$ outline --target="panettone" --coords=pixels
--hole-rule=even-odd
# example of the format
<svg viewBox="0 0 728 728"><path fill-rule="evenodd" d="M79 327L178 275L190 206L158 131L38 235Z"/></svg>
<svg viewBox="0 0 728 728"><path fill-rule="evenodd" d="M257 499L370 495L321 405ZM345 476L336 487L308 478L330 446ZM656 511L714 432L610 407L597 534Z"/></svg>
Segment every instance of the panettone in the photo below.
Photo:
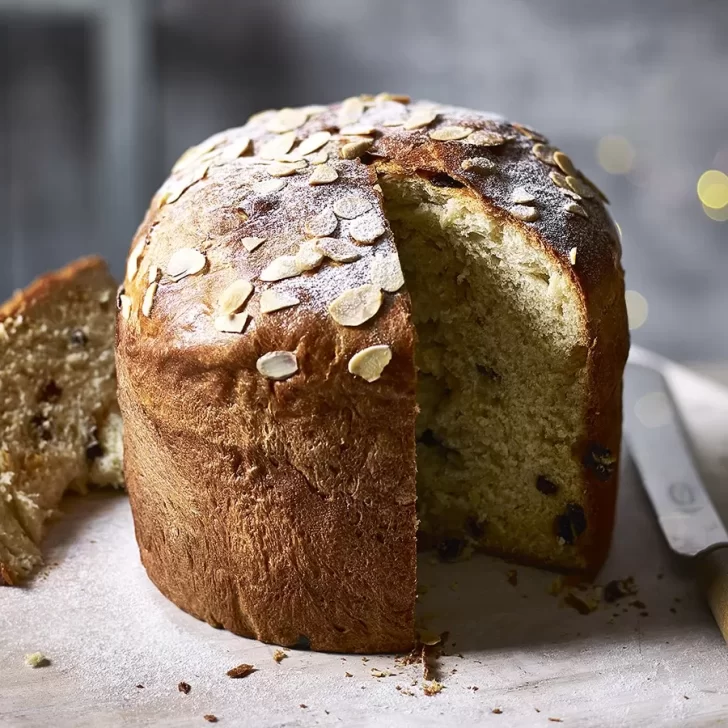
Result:
<svg viewBox="0 0 728 728"><path fill-rule="evenodd" d="M262 112L240 128L220 133L185 153L154 199L131 247L117 330L119 397L125 425L125 469L141 556L152 581L177 605L209 623L270 642L333 651L396 651L413 643L417 540L451 559L478 548L526 563L593 574L606 556L612 530L620 444L621 384L628 342L619 238L599 190L538 132L491 115L382 94L349 98L341 104Z"/></svg>
<svg viewBox="0 0 728 728"><path fill-rule="evenodd" d="M102 259L93 257L79 260L54 273L44 275L0 307L0 584L17 584L42 561L41 540L46 520L57 508L64 492L70 488L83 490L89 485L122 485L121 420L116 403L116 384L113 346L116 308L115 303L116 285Z"/></svg>

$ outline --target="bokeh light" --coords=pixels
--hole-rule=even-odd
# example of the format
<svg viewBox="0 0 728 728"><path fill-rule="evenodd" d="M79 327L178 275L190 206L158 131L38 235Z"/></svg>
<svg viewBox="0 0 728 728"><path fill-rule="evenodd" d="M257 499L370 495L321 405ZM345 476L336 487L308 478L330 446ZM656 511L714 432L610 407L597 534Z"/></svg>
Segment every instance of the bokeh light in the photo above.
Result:
<svg viewBox="0 0 728 728"><path fill-rule="evenodd" d="M643 396L637 400L634 407L635 413L642 425L648 428L654 428L669 424L672 418L672 411L667 396L662 392L653 392Z"/></svg>
<svg viewBox="0 0 728 728"><path fill-rule="evenodd" d="M649 306L647 301L643 295L636 291L632 290L627 290L625 294L625 299L627 308L629 327L630 330L635 330L644 325L648 317Z"/></svg>
<svg viewBox="0 0 728 728"><path fill-rule="evenodd" d="M697 195L707 216L716 221L724 221L728 220L728 175L721 171L716 169L712 169L704 172L700 177L697 184Z"/></svg>
<svg viewBox="0 0 728 728"><path fill-rule="evenodd" d="M599 140L597 147L597 160L601 167L608 173L618 175L623 175L628 173L633 169L635 157L635 149L628 139L622 136L614 135L607 135Z"/></svg>

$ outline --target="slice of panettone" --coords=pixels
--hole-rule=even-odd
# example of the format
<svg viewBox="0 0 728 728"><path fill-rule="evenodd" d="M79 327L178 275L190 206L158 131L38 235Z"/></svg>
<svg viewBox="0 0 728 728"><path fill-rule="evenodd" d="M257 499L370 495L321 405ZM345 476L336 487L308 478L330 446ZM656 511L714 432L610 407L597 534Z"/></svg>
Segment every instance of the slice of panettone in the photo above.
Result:
<svg viewBox="0 0 728 728"><path fill-rule="evenodd" d="M113 348L115 319L115 283L102 259L93 256L75 262L58 271L41 277L0 307L0 584L17 584L42 561L40 546L45 522L58 506L64 492L71 487L82 491L90 484L119 486L123 483L122 464L121 422L116 403L116 380Z"/></svg>

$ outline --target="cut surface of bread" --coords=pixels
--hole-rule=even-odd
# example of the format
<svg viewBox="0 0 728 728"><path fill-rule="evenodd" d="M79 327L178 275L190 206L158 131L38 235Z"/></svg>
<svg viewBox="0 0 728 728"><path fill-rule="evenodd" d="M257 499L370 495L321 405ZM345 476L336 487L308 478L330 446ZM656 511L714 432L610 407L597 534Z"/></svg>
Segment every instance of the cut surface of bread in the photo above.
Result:
<svg viewBox="0 0 728 728"><path fill-rule="evenodd" d="M82 491L90 484L121 486L122 482L120 417L115 396L115 370L113 352L116 286L103 261L93 257L80 260L59 271L42 276L0 308L0 576L0 583L17 584L42 562L41 543L45 523L58 506L64 492L71 487Z"/></svg>
<svg viewBox="0 0 728 728"><path fill-rule="evenodd" d="M457 558L469 544L528 561L574 569L585 568L584 554L572 548L581 523L586 521L581 463L571 455L573 444L583 439L588 398L586 365L588 341L579 293L554 259L532 243L517 228L483 211L477 201L456 190L434 186L422 177L401 177L380 175L386 215L392 227L412 304L412 315L416 330L417 397L420 411L417 421L417 487L421 542L437 547L445 558ZM565 514L577 523L559 525Z"/></svg>
<svg viewBox="0 0 728 728"><path fill-rule="evenodd" d="M269 642L333 651L373 652L406 650L414 639L417 541L452 560L475 548L552 568L594 575L606 556L612 532L621 432L621 383L628 342L620 241L599 192L566 156L533 130L488 114L385 95L354 97L334 106L262 112L243 127L220 133L184 154L156 196L132 244L118 317L117 356L120 407L124 418L125 470L141 557L151 579L175 604L212 624Z"/></svg>

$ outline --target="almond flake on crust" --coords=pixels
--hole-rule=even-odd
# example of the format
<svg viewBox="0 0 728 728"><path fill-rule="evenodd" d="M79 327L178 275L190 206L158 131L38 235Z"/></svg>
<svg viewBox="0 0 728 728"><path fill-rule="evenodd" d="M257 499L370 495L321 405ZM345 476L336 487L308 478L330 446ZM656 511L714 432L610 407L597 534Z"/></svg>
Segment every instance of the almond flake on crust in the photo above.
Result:
<svg viewBox="0 0 728 728"><path fill-rule="evenodd" d="M307 240L301 244L299 249L295 257L295 265L299 273L315 269L320 266L324 259L324 255L316 246L316 240Z"/></svg>
<svg viewBox="0 0 728 728"><path fill-rule="evenodd" d="M334 320L341 325L349 327L359 326L374 317L379 310L383 299L381 291L378 287L370 284L365 285L345 291L329 304L328 310Z"/></svg>
<svg viewBox="0 0 728 728"><path fill-rule="evenodd" d="M577 202L573 201L568 201L564 207L565 211L574 214L579 215L585 218L589 217L588 213L584 207Z"/></svg>
<svg viewBox="0 0 728 728"><path fill-rule="evenodd" d="M461 164L461 168L464 170L475 170L482 173L491 174L497 170L497 167L495 163L486 157L474 157L465 159Z"/></svg>
<svg viewBox="0 0 728 728"><path fill-rule="evenodd" d="M279 191L285 187L287 183L287 180L283 178L273 178L253 183L252 188L254 192L260 195L265 195L274 193Z"/></svg>
<svg viewBox="0 0 728 728"><path fill-rule="evenodd" d="M132 304L132 300L130 296L121 293L118 300L120 305L119 306L121 313L122 317L127 321L130 317Z"/></svg>
<svg viewBox="0 0 728 728"><path fill-rule="evenodd" d="M307 155L317 151L322 147L329 142L332 137L331 133L327 131L320 131L312 134L301 142L295 150L302 155Z"/></svg>
<svg viewBox="0 0 728 728"><path fill-rule="evenodd" d="M348 242L338 239L330 237L317 238L315 242L317 249L328 258L336 262L343 263L352 262L361 258L363 253L361 248Z"/></svg>
<svg viewBox="0 0 728 728"><path fill-rule="evenodd" d="M530 205L535 202L535 198L533 194L529 192L523 187L518 187L513 190L511 197L511 201L516 204L523 205Z"/></svg>
<svg viewBox="0 0 728 728"><path fill-rule="evenodd" d="M274 351L265 354L257 360L256 365L258 372L267 378L277 381L286 380L298 372L298 364L296 356L293 352L283 351Z"/></svg>
<svg viewBox="0 0 728 728"><path fill-rule="evenodd" d="M569 254L569 259L572 266L576 264L577 253L577 249L578 248L574 247L570 249Z"/></svg>
<svg viewBox="0 0 728 728"><path fill-rule="evenodd" d="M217 316L214 320L215 328L219 331L225 333L242 333L244 330L251 316L244 312L242 313L236 313L229 315L224 315Z"/></svg>
<svg viewBox="0 0 728 728"><path fill-rule="evenodd" d="M285 162L280 162L276 161L269 165L266 170L271 177L277 178L295 175L299 168L295 163Z"/></svg>
<svg viewBox="0 0 728 728"><path fill-rule="evenodd" d="M413 130L426 127L435 121L439 113L436 109L428 108L420 108L414 110L407 119L402 122L401 123L404 129L409 130Z"/></svg>
<svg viewBox="0 0 728 728"><path fill-rule="evenodd" d="M275 137L269 140L262 145L257 155L263 159L276 160L279 156L289 153L296 140L296 135L295 131L290 131Z"/></svg>
<svg viewBox="0 0 728 728"><path fill-rule="evenodd" d="M538 159L548 164L554 164L554 154L557 150L543 143L535 143L531 149L532 154Z"/></svg>
<svg viewBox="0 0 728 728"><path fill-rule="evenodd" d="M587 199L592 199L595 195L593 188L581 179L575 176L570 175L566 177L566 182L569 188L574 192Z"/></svg>
<svg viewBox="0 0 728 728"><path fill-rule="evenodd" d="M217 307L220 313L229 316L238 312L242 309L253 292L254 288L250 282L244 279L239 279L234 281L226 287L220 296L217 303Z"/></svg>
<svg viewBox="0 0 728 728"><path fill-rule="evenodd" d="M576 176L577 171L571 159L563 151L558 150L553 153L553 162L565 175Z"/></svg>
<svg viewBox="0 0 728 728"><path fill-rule="evenodd" d="M558 172L553 171L549 173L549 177L554 184L559 187L563 189L570 189L565 176Z"/></svg>
<svg viewBox="0 0 728 728"><path fill-rule="evenodd" d="M333 206L333 211L339 218L348 219L354 219L369 211L372 207L372 203L360 196L356 195L349 195L336 201Z"/></svg>
<svg viewBox="0 0 728 728"><path fill-rule="evenodd" d="M252 252L265 242L267 238L263 237L246 237L241 240L241 242L248 252Z"/></svg>
<svg viewBox="0 0 728 728"><path fill-rule="evenodd" d="M538 220L540 217L539 211L534 207L523 205L516 205L508 209L514 217L520 220L531 222Z"/></svg>
<svg viewBox="0 0 728 728"><path fill-rule="evenodd" d="M283 108L269 121L266 127L267 130L278 134L293 131L304 125L308 118L309 114L305 108Z"/></svg>
<svg viewBox="0 0 728 728"><path fill-rule="evenodd" d="M146 240L142 239L135 245L128 258L126 269L126 277L128 281L132 281L138 271L141 258L146 246Z"/></svg>
<svg viewBox="0 0 728 728"><path fill-rule="evenodd" d="M294 295L282 292L278 292L273 289L267 289L261 294L260 301L260 313L269 313L297 305L301 302Z"/></svg>
<svg viewBox="0 0 728 728"><path fill-rule="evenodd" d="M261 273L259 277L261 281L273 282L297 276L301 273L297 266L295 256L288 255L284 255L273 260Z"/></svg>
<svg viewBox="0 0 728 728"><path fill-rule="evenodd" d="M361 157L372 145L372 139L360 140L344 144L340 149L340 158L349 160Z"/></svg>
<svg viewBox="0 0 728 728"><path fill-rule="evenodd" d="M349 227L349 234L351 238L360 243L369 245L374 243L378 238L385 234L386 230L384 225L377 214L367 214L358 217L352 221Z"/></svg>
<svg viewBox="0 0 728 728"><path fill-rule="evenodd" d="M382 290L391 293L398 291L404 284L405 282L400 263L399 257L395 252L382 257L377 257L372 260L370 272L371 280L374 285Z"/></svg>
<svg viewBox="0 0 728 728"><path fill-rule="evenodd" d="M337 122L340 127L357 123L363 114L365 109L363 101L358 97L350 97L343 101L339 109L337 116Z"/></svg>
<svg viewBox="0 0 728 728"><path fill-rule="evenodd" d="M141 313L148 318L150 316L154 301L154 297L158 288L158 282L154 282L149 284L144 296L141 308Z"/></svg>
<svg viewBox="0 0 728 728"><path fill-rule="evenodd" d="M338 219L332 209L326 209L316 214L305 223L305 233L311 237L327 237L334 233L338 225Z"/></svg>
<svg viewBox="0 0 728 728"><path fill-rule="evenodd" d="M178 281L188 276L195 275L203 271L207 264L206 256L198 250L190 248L180 248L172 254L167 265L166 273L174 280Z"/></svg>
<svg viewBox="0 0 728 728"><path fill-rule="evenodd" d="M324 164L317 165L309 177L308 180L309 185L321 185L335 182L338 178L338 173L334 168L329 165L324 163Z"/></svg>
<svg viewBox="0 0 728 728"><path fill-rule="evenodd" d="M358 352L349 360L348 367L349 372L364 379L368 382L372 382L379 379L384 369L392 359L392 353L391 348L387 345L375 345L366 348Z"/></svg>
<svg viewBox="0 0 728 728"><path fill-rule="evenodd" d="M491 147L499 146L508 141L507 137L497 132L488 130L477 130L467 137L467 143L478 146Z"/></svg>
<svg viewBox="0 0 728 728"><path fill-rule="evenodd" d="M429 137L434 140L443 141L452 141L466 139L473 131L473 129L457 125L447 126L436 129L429 132Z"/></svg>

